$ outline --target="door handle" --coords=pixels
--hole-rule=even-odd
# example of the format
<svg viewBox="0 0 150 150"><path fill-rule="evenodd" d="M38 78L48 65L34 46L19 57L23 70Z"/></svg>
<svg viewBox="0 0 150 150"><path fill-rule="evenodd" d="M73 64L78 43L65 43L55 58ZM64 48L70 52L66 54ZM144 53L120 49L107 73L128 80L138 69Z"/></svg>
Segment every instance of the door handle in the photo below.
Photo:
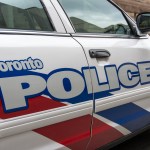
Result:
<svg viewBox="0 0 150 150"><path fill-rule="evenodd" d="M96 49L98 50L90 50L89 53L91 58L107 58L111 56L110 52L106 50L102 50L104 49L100 50Z"/></svg>

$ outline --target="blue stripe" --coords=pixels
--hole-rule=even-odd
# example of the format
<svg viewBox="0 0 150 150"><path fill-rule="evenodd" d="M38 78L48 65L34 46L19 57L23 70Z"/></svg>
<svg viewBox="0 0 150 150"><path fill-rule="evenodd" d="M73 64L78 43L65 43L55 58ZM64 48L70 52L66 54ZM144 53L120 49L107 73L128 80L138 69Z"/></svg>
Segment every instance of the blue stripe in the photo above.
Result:
<svg viewBox="0 0 150 150"><path fill-rule="evenodd" d="M114 122L121 125L122 126L126 128L132 132L136 131L145 127L150 124L150 112L149 112L138 106L132 103L128 103L130 104L127 104L113 108L103 111L97 113L97 114Z"/></svg>

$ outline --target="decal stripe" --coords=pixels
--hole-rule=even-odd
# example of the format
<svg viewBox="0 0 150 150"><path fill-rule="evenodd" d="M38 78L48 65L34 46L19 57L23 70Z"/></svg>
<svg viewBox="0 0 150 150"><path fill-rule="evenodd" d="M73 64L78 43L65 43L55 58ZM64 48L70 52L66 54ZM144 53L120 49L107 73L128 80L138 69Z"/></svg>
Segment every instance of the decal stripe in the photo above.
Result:
<svg viewBox="0 0 150 150"><path fill-rule="evenodd" d="M77 118L63 122L52 125L42 128L33 131L40 134L61 144L66 146L73 150L87 149L86 148L86 147L90 139L91 133L90 135L91 119L91 115L86 115L88 116L85 116Z"/></svg>
<svg viewBox="0 0 150 150"><path fill-rule="evenodd" d="M113 108L100 112L97 113L97 114L114 122L121 125L122 126L126 128L132 132L134 132L138 130L143 128L150 123L150 113L144 109L132 103L128 103L130 104L127 104Z"/></svg>
<svg viewBox="0 0 150 150"><path fill-rule="evenodd" d="M93 125L92 138L88 148L88 150L93 150L103 146L120 138L124 136L123 134L114 128L103 122L96 118L94 118L93 121Z"/></svg>
<svg viewBox="0 0 150 150"><path fill-rule="evenodd" d="M143 100L139 100L141 101L134 102L134 104L150 112L150 99L145 99Z"/></svg>
<svg viewBox="0 0 150 150"><path fill-rule="evenodd" d="M29 99L29 108L27 110L17 111L19 112L8 113L4 113L1 101L0 102L0 118L3 119L7 119L20 116L29 114L36 113L42 111L48 110L60 107L66 106L67 105L62 103L49 99L51 98L42 97L44 96L40 96L38 97Z"/></svg>
<svg viewBox="0 0 150 150"><path fill-rule="evenodd" d="M105 118L96 114L94 114L94 117L102 121L110 126L114 128L120 132L124 135L127 135L131 133L130 131L120 125Z"/></svg>
<svg viewBox="0 0 150 150"><path fill-rule="evenodd" d="M86 147L89 141L91 136L90 132L90 128L91 116L89 115L87 116L85 116L70 120L56 124L45 127L35 130L34 131L39 134L44 136L68 147L73 150L84 149L86 149ZM94 118L93 123L93 130L92 134L93 136L89 145L88 149L90 150L95 149L100 147L124 136L123 134L114 128L107 124L103 122L96 118Z"/></svg>
<svg viewBox="0 0 150 150"><path fill-rule="evenodd" d="M0 146L1 150L12 150L10 149L17 150L70 150L70 149L61 144L47 138L32 131L31 131L29 132L28 132L14 136L9 136L11 137L4 138L0 140ZM16 145L17 143L17 147Z"/></svg>

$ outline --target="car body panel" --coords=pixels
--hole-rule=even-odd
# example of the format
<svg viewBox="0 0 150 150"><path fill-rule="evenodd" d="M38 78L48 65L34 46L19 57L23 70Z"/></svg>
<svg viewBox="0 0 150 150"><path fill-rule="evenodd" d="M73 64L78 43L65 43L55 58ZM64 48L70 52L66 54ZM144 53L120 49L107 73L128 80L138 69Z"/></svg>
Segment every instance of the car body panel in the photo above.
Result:
<svg viewBox="0 0 150 150"><path fill-rule="evenodd" d="M107 145L113 142L121 139L139 131L148 126L150 122L149 117L149 109L150 105L149 100L150 94L149 81L148 83L149 75L150 39L148 35L143 37L114 35L108 34L83 34L75 33L75 29L61 6L57 0L41 0L47 11L49 18L52 22L56 31L52 32L25 31L21 30L3 29L0 33L0 61L0 82L1 86L0 103L0 149L25 150L25 149L32 150L62 149L66 150L70 149L75 150L83 149L93 150ZM91 58L89 50L107 50L112 55L108 58ZM30 63L26 67L21 64ZM104 89L100 87L104 85ZM133 20L129 18L135 24Z"/></svg>

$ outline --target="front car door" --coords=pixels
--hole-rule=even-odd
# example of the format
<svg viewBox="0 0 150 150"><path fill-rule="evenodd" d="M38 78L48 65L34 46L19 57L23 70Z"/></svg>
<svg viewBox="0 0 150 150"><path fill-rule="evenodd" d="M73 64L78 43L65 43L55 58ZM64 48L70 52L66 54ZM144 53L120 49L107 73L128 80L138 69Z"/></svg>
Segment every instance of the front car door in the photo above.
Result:
<svg viewBox="0 0 150 150"><path fill-rule="evenodd" d="M137 27L133 20L124 13L114 4L110 1L104 0L75 0L59 0L60 5L62 6L71 22L70 27L65 19L64 23L68 29L68 32L72 33L72 37L80 43L83 47L90 67L90 71L92 79L95 103L95 109L93 121L93 136L88 148L93 149L103 146L122 137L138 131L149 125L150 121L150 106L149 95L150 90L149 86L150 82L150 43L149 36L147 35L140 37L134 34L134 29ZM92 89L88 89L88 93L92 93Z"/></svg>
<svg viewBox="0 0 150 150"><path fill-rule="evenodd" d="M89 71L89 67L83 50L80 44L73 39L70 35L66 33L65 29L56 11L50 1L44 0L43 1L37 0L0 0L0 42L1 40L0 49L0 85L1 89L0 100L0 150L32 150L38 149L42 150L57 149L85 149L91 137L90 131L91 127L93 106L93 94L87 94L87 87L92 88L91 83L86 84L85 80L91 80Z"/></svg>

